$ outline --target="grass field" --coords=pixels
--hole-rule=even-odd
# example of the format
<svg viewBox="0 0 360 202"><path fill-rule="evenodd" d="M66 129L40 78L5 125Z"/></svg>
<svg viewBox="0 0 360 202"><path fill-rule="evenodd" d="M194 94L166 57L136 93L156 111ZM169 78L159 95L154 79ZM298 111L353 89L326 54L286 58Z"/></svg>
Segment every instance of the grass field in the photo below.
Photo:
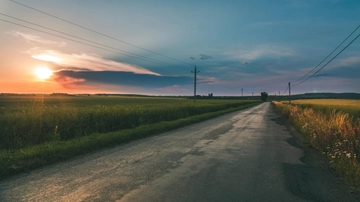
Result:
<svg viewBox="0 0 360 202"><path fill-rule="evenodd" d="M306 99L302 100L296 100L292 101L292 103L299 104L306 104L323 105L340 106L354 106L358 108L360 108L360 100L356 100L340 99Z"/></svg>
<svg viewBox="0 0 360 202"><path fill-rule="evenodd" d="M246 104L247 102L216 100L198 100L196 104L191 100L175 98L141 97L106 97L92 96L88 97L62 96L36 96L30 97L24 96L14 97L2 96L0 100L0 149L19 148L49 141L70 139L76 137L85 136L94 133L103 133L132 128L145 124L150 124L165 121L169 121L200 114L217 111Z"/></svg>
<svg viewBox="0 0 360 202"><path fill-rule="evenodd" d="M356 120L356 118L360 118L360 100L356 100L336 99L310 99L306 100L295 100L291 102L304 108L306 107L311 108L315 108L316 110L320 110L324 112L330 113L334 110L349 114L349 116L353 116Z"/></svg>
<svg viewBox="0 0 360 202"><path fill-rule="evenodd" d="M225 113L241 109L261 103L260 101L218 100L199 100L195 103L191 100L181 98L135 97L75 96L0 96L0 179L9 175L32 169L48 164L67 159L77 155L82 154L106 147L111 146L173 129L208 119Z"/></svg>
<svg viewBox="0 0 360 202"><path fill-rule="evenodd" d="M341 173L349 184L359 191L360 189L360 100L347 100L325 99L321 100L293 100L291 105L280 102L273 102L281 113L288 119L303 136L307 143L311 146L317 149L323 154L327 156L332 166Z"/></svg>

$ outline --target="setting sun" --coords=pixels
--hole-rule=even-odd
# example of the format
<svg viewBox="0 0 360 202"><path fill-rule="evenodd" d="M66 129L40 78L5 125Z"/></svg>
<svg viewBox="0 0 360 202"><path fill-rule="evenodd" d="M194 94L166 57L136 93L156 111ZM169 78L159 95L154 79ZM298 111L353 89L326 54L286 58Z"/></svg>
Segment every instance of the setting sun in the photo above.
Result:
<svg viewBox="0 0 360 202"><path fill-rule="evenodd" d="M53 72L49 69L46 67L40 67L35 69L35 73L38 78L42 80L45 80L49 78L53 75Z"/></svg>

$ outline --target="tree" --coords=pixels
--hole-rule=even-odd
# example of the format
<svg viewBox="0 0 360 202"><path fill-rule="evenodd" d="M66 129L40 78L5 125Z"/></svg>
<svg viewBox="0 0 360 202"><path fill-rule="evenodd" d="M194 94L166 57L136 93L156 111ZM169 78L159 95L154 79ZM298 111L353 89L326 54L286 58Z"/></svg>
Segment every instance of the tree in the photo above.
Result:
<svg viewBox="0 0 360 202"><path fill-rule="evenodd" d="M261 99L262 101L266 101L268 97L268 93L265 92L261 92Z"/></svg>

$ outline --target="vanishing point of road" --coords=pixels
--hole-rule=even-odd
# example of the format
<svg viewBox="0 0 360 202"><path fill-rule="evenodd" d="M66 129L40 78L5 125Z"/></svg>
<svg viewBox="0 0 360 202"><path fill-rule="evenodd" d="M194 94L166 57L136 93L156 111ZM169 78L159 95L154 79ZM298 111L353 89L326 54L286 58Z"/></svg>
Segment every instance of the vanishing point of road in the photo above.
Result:
<svg viewBox="0 0 360 202"><path fill-rule="evenodd" d="M228 201L355 201L343 183L333 176L333 171L324 168L307 148L302 147L293 131L285 125L270 103L264 103L257 106L240 111L231 113L203 122L151 137L79 157L72 160L56 164L0 182L0 201L115 201Z"/></svg>

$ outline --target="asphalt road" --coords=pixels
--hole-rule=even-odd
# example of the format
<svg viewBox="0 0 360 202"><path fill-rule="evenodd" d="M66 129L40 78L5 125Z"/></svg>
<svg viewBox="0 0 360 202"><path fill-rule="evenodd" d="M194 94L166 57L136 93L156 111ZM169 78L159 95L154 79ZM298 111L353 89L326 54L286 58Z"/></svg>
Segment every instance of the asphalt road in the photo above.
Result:
<svg viewBox="0 0 360 202"><path fill-rule="evenodd" d="M179 201L325 201L354 201L346 187L342 182L312 156L310 152L300 146L292 131L284 125L282 119L276 114L273 106L269 103L266 103L241 111L228 114L214 119L159 135L80 157L69 161L50 166L0 182L0 201Z"/></svg>

